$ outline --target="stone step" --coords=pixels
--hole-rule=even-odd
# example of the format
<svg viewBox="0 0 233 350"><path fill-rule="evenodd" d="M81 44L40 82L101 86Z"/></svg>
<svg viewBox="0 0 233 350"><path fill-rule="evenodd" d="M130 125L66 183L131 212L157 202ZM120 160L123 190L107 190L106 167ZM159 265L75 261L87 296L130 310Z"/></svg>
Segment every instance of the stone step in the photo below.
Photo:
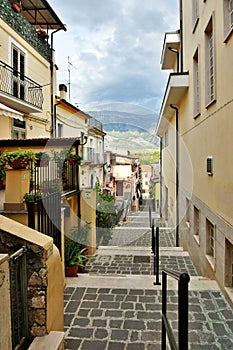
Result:
<svg viewBox="0 0 233 350"><path fill-rule="evenodd" d="M126 246L99 246L95 253L95 255L112 255L110 256L117 255L133 255L138 256L151 255L151 248L149 247ZM160 250L160 255L175 256L188 256L188 252L184 251L182 247L161 247Z"/></svg>
<svg viewBox="0 0 233 350"><path fill-rule="evenodd" d="M79 274L78 278L66 278L66 287L72 287L79 288L77 287L100 288L116 288L139 289L143 290L150 289L161 290L163 286L159 285L154 285L155 280L155 276L149 275L107 275L109 276L98 274ZM192 291L219 290L218 284L215 280L211 280L202 276L191 276L189 286L189 290ZM167 281L167 290L178 290L178 281L168 276ZM162 281L162 277L160 274L160 282Z"/></svg>
<svg viewBox="0 0 233 350"><path fill-rule="evenodd" d="M52 331L47 335L42 337L36 337L33 341L28 349L29 350L64 350L64 332Z"/></svg>

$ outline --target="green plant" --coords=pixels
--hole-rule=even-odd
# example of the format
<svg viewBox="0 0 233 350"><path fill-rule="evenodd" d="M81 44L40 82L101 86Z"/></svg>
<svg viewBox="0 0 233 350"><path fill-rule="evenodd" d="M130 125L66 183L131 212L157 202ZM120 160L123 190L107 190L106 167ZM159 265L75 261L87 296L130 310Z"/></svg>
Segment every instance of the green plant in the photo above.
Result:
<svg viewBox="0 0 233 350"><path fill-rule="evenodd" d="M41 192L37 191L36 193L25 193L24 197L23 198L25 202L35 202L37 200L42 198L42 196Z"/></svg>
<svg viewBox="0 0 233 350"><path fill-rule="evenodd" d="M21 159L22 160L26 163L25 164L30 162L36 162L36 153L31 150L25 150L19 149L15 151L4 151L1 155L1 161L0 163L5 167L11 166L11 165L13 162Z"/></svg>
<svg viewBox="0 0 233 350"><path fill-rule="evenodd" d="M76 238L75 239L81 244L87 246L88 244L88 234L90 230L90 223L86 222L85 224L81 226L77 225L78 226L73 226L70 232L71 236Z"/></svg>
<svg viewBox="0 0 233 350"><path fill-rule="evenodd" d="M88 249L84 247L83 246L83 245L75 241L74 239L67 236L65 236L65 245L64 243L65 251L65 265L66 267L75 266L79 266L83 267L85 266L85 262L90 258L86 255L84 255L84 252Z"/></svg>
<svg viewBox="0 0 233 350"><path fill-rule="evenodd" d="M36 159L39 160L39 159L48 160L50 159L49 155L45 152L37 152L36 155Z"/></svg>
<svg viewBox="0 0 233 350"><path fill-rule="evenodd" d="M80 158L82 157L76 154L72 153L71 154L71 150L67 153L66 158L68 161L72 161L73 159L74 163L75 164L80 164L82 158Z"/></svg>

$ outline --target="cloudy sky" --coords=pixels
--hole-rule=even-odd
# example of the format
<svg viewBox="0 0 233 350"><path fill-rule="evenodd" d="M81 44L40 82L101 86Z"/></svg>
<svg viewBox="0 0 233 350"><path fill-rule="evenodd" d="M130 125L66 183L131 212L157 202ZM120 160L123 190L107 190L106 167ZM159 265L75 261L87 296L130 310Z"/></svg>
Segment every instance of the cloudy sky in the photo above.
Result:
<svg viewBox="0 0 233 350"><path fill-rule="evenodd" d="M82 110L89 110L96 106L106 103L113 104L119 102L145 107L151 111L159 113L163 95L167 80L168 72L160 70L160 59L165 31L178 30L178 0L68 0L49 0L49 2L63 23L67 24L67 32L61 31L54 35L54 47L56 51L56 61L59 69L58 74L58 83L69 83L68 67L70 67L71 85L70 97L72 103L77 103ZM68 57L71 64L68 64Z"/></svg>

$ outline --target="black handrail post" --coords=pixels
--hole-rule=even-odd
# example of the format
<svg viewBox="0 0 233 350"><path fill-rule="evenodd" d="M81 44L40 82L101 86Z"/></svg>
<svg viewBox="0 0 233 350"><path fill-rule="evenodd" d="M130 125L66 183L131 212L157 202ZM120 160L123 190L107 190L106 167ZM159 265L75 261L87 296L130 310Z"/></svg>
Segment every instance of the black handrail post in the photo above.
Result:
<svg viewBox="0 0 233 350"><path fill-rule="evenodd" d="M156 282L154 282L154 285L161 285L161 283L159 281L159 227L156 227L156 233L155 242L156 252L153 254L156 254L156 260L155 258L156 268Z"/></svg>
<svg viewBox="0 0 233 350"><path fill-rule="evenodd" d="M163 314L162 321L162 350L166 350L166 329L164 320L164 316L166 319L167 305L167 275L163 270L162 273L162 316Z"/></svg>
<svg viewBox="0 0 233 350"><path fill-rule="evenodd" d="M178 328L179 328L178 335L179 349L186 350L188 350L188 284L190 280L190 276L186 273L182 273L179 280L178 287L178 303L179 301L178 308L178 323L179 321Z"/></svg>
<svg viewBox="0 0 233 350"><path fill-rule="evenodd" d="M150 229L152 227L152 223L151 214L151 208L149 205L149 223Z"/></svg>
<svg viewBox="0 0 233 350"><path fill-rule="evenodd" d="M155 256L155 241L154 226L154 221L153 219L152 228L151 226L152 234L152 252Z"/></svg>

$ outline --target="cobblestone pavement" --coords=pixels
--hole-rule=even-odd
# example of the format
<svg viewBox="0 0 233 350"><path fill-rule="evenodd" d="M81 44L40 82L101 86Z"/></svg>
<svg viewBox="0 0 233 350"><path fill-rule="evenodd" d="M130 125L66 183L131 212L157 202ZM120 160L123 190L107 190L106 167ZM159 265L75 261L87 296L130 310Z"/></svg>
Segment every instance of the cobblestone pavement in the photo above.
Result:
<svg viewBox="0 0 233 350"><path fill-rule="evenodd" d="M153 256L116 255L115 256L111 255L110 256L104 255L105 256L97 255L86 269L86 272L97 274L119 274L152 275L154 272L154 260ZM198 275L195 269L189 256L160 256L160 269L166 268L171 269L177 269L175 270L186 272L192 276Z"/></svg>
<svg viewBox="0 0 233 350"><path fill-rule="evenodd" d="M76 278L68 279L65 291L65 307L64 311L65 331L65 350L154 350L161 349L161 286L153 286L153 259L151 255L151 231L148 220L144 219L149 208L144 207L144 211L131 213L129 220L122 226L114 229L113 235L108 247L99 247L94 258L90 263L85 274ZM166 229L160 229L160 268L165 267L188 272L191 276L189 292L189 350L233 350L233 312L217 285L215 281L210 281L198 276L189 255L180 248L176 248L172 232ZM170 286L168 292L168 316L172 328L177 336L177 287ZM134 226L135 221L141 224Z"/></svg>

